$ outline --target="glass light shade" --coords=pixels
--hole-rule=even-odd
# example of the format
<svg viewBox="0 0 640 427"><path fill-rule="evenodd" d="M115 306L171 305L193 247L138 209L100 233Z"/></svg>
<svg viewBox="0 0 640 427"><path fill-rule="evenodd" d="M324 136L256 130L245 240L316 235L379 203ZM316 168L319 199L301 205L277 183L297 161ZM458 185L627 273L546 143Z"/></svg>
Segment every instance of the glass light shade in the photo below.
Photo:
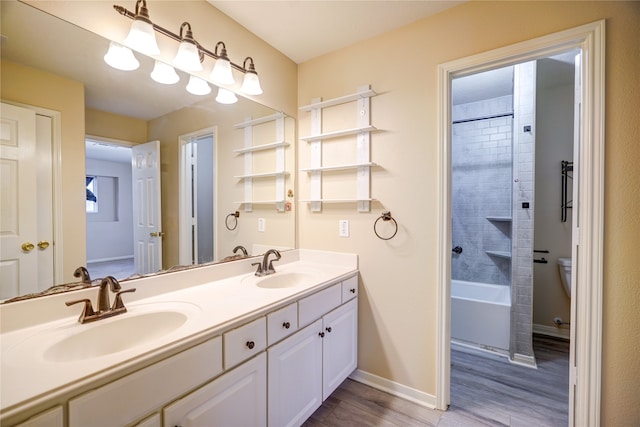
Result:
<svg viewBox="0 0 640 427"><path fill-rule="evenodd" d="M248 95L259 95L263 93L263 91L261 88L258 76L256 73L251 72L247 72L244 78L243 83L240 90L244 93Z"/></svg>
<svg viewBox="0 0 640 427"><path fill-rule="evenodd" d="M226 85L233 85L235 82L232 73L230 61L225 59L220 58L215 61L214 67L211 73L210 78L216 83Z"/></svg>
<svg viewBox="0 0 640 427"><path fill-rule="evenodd" d="M182 41L179 46L178 51L173 61L173 64L182 69L186 71L202 71L203 67L200 61L200 57L198 49L196 45L190 42Z"/></svg>
<svg viewBox="0 0 640 427"><path fill-rule="evenodd" d="M160 51L157 44L155 36L155 31L152 25L147 22L137 19L132 22L132 24L128 35L124 41L125 45L135 50L147 55L159 55Z"/></svg>
<svg viewBox="0 0 640 427"><path fill-rule="evenodd" d="M156 60L154 68L150 75L153 80L159 83L164 84L174 84L178 82L180 78L173 67L165 63Z"/></svg>
<svg viewBox="0 0 640 427"><path fill-rule="evenodd" d="M219 88L218 93L216 97L216 101L219 103L224 104L232 104L237 102L238 100L234 92L228 90L223 88Z"/></svg>
<svg viewBox="0 0 640 427"><path fill-rule="evenodd" d="M186 90L190 93L196 95L206 95L211 92L211 88L208 83L204 80L200 78L195 76L191 76L187 85Z"/></svg>
<svg viewBox="0 0 640 427"><path fill-rule="evenodd" d="M104 61L112 67L120 70L129 71L137 69L140 65L138 60L135 57L132 51L128 48L112 41L110 43L108 52L104 56Z"/></svg>

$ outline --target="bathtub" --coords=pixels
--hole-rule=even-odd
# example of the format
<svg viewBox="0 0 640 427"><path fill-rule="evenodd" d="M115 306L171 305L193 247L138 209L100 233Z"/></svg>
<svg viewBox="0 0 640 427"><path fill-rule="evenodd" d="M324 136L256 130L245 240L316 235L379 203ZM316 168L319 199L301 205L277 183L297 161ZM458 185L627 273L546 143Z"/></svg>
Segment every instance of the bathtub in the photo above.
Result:
<svg viewBox="0 0 640 427"><path fill-rule="evenodd" d="M451 338L455 341L495 351L504 352L509 350L510 334L510 317L511 299L510 290L508 286L452 280L451 285Z"/></svg>

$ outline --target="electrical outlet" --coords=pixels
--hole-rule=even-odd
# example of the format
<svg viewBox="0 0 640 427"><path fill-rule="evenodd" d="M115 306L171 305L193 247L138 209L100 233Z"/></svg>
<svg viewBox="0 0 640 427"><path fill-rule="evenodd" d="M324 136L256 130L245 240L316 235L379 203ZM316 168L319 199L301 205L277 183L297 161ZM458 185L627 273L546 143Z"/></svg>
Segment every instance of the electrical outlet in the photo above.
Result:
<svg viewBox="0 0 640 427"><path fill-rule="evenodd" d="M342 237L349 237L349 221L347 220L339 220L339 236Z"/></svg>
<svg viewBox="0 0 640 427"><path fill-rule="evenodd" d="M266 223L265 218L258 218L258 231L261 232L265 232L266 227Z"/></svg>

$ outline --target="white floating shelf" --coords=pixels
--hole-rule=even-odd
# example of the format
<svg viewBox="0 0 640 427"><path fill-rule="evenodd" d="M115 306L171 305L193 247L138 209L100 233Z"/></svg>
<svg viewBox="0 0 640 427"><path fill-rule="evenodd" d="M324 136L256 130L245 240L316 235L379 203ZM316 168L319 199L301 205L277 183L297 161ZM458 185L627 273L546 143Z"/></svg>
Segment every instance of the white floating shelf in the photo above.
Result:
<svg viewBox="0 0 640 427"><path fill-rule="evenodd" d="M235 124L234 127L238 129L246 127L265 123L277 120L277 119L287 117L283 112L279 112L272 115L262 117Z"/></svg>
<svg viewBox="0 0 640 427"><path fill-rule="evenodd" d="M490 221L499 222L510 222L512 221L512 217L502 216L487 216L486 219Z"/></svg>
<svg viewBox="0 0 640 427"><path fill-rule="evenodd" d="M356 134L363 132L369 132L377 130L377 128L373 126L366 126L362 127L336 131L319 134L317 135L301 137L300 139L308 142L313 141L335 138L343 136L351 135Z"/></svg>
<svg viewBox="0 0 640 427"><path fill-rule="evenodd" d="M370 163L351 164L331 166L323 166L315 168L304 168L299 170L305 172L326 171L345 170L352 169L356 169L360 167L370 167L377 166L377 164L372 162L368 162Z"/></svg>
<svg viewBox="0 0 640 427"><path fill-rule="evenodd" d="M488 255L502 258L511 259L512 256L511 253L502 251L485 251Z"/></svg>
<svg viewBox="0 0 640 427"><path fill-rule="evenodd" d="M342 104L364 98L369 98L377 95L375 91L370 89L368 90L359 92L354 94L315 103L300 107L299 110L304 111L311 111L312 109L323 108Z"/></svg>
<svg viewBox="0 0 640 427"><path fill-rule="evenodd" d="M299 202L308 203L318 202L327 203L344 203L365 202L372 202L377 200L372 198L364 199L351 198L345 199L328 199L322 198L324 199L314 200L299 200Z"/></svg>
<svg viewBox="0 0 640 427"><path fill-rule="evenodd" d="M237 176L233 177L237 179L254 178L276 177L278 176L288 176L290 172L282 171L280 172L270 172L264 173L250 174Z"/></svg>
<svg viewBox="0 0 640 427"><path fill-rule="evenodd" d="M240 149L232 150L236 153L241 154L258 151L271 149L279 147L285 147L291 145L287 142L283 141L278 141L276 142L260 145Z"/></svg>
<svg viewBox="0 0 640 427"><path fill-rule="evenodd" d="M283 200L261 200L263 201L257 200L250 200L248 201L236 201L233 203L238 204L256 204L260 205L275 204L284 203L287 201Z"/></svg>

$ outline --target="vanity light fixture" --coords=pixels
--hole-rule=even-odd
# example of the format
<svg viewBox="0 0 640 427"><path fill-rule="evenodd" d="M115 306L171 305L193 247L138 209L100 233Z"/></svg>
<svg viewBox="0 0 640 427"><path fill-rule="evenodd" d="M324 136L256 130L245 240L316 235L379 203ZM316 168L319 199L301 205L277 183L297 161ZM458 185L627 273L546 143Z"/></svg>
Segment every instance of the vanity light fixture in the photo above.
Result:
<svg viewBox="0 0 640 427"><path fill-rule="evenodd" d="M215 83L227 85L231 85L235 83L232 73L231 67L231 63L228 57L225 44L220 40L215 47L215 53L218 57L215 63L212 71L210 77L213 81ZM221 50L219 54L218 49L221 45Z"/></svg>
<svg viewBox="0 0 640 427"><path fill-rule="evenodd" d="M201 61L201 55L198 48L197 42L194 40L190 24L184 21L180 28L180 38L181 40L178 51L173 61L174 65L187 71L202 71L203 67ZM183 34L186 28L186 32Z"/></svg>
<svg viewBox="0 0 640 427"><path fill-rule="evenodd" d="M228 90L223 88L219 88L218 93L216 97L216 101L219 103L224 104L233 104L237 102L238 100L234 92Z"/></svg>
<svg viewBox="0 0 640 427"><path fill-rule="evenodd" d="M133 49L152 56L160 54L155 38L156 31L180 43L179 50L174 61L175 65L187 71L203 71L202 63L206 56L216 60L213 71L210 76L211 80L218 84L225 85L230 85L234 84L232 69L242 72L245 76L240 90L248 95L258 95L262 93L258 77L252 57L247 57L242 66L236 64L229 59L224 42L220 41L215 45L215 51L211 51L203 46L194 39L190 24L184 21L181 26L179 35L172 32L152 22L149 18L149 14L146 4L146 0L137 0L135 14L118 4L113 6L116 11L126 17L134 20L129 34L125 40L125 44ZM137 42L144 39L146 42ZM183 62L185 54L187 59Z"/></svg>
<svg viewBox="0 0 640 427"><path fill-rule="evenodd" d="M146 0L138 0L136 3L135 13L132 17L133 21L128 35L124 41L125 45L144 54L152 56L161 54L156 41L154 28L149 16L148 10L146 6Z"/></svg>
<svg viewBox="0 0 640 427"><path fill-rule="evenodd" d="M127 47L112 41L109 46L108 52L104 56L104 61L109 65L114 68L125 71L129 71L136 70L140 64L133 54L133 52Z"/></svg>
<svg viewBox="0 0 640 427"><path fill-rule="evenodd" d="M159 83L164 84L173 84L177 83L180 79L174 68L170 65L160 61L156 60L155 63L154 68L150 75L153 80Z"/></svg>
<svg viewBox="0 0 640 427"><path fill-rule="evenodd" d="M208 83L204 80L196 76L191 75L188 83L185 89L190 93L196 95L206 95L211 92L211 88Z"/></svg>
<svg viewBox="0 0 640 427"><path fill-rule="evenodd" d="M253 60L251 57L248 57L244 60L243 67L246 71L242 85L240 90L244 93L250 95L259 95L263 93L259 81L255 68ZM247 68L247 63L249 60L249 68Z"/></svg>

